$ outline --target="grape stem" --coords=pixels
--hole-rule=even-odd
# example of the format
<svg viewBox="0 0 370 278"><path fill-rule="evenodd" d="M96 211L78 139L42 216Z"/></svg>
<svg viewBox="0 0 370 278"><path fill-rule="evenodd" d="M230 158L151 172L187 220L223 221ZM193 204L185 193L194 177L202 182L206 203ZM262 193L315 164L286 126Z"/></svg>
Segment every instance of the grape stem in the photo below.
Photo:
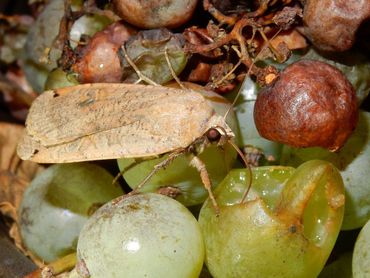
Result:
<svg viewBox="0 0 370 278"><path fill-rule="evenodd" d="M77 257L76 252L74 252L56 260L47 265L32 272L25 276L23 277L26 278L36 278L53 277L54 276L70 270L75 266L77 261Z"/></svg>

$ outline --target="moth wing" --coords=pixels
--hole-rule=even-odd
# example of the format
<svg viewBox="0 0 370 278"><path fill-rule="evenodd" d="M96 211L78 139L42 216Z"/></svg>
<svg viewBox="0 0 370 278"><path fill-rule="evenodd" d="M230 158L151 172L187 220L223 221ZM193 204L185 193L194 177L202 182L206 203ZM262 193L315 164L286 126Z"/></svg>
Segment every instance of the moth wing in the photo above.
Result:
<svg viewBox="0 0 370 278"><path fill-rule="evenodd" d="M158 109L159 104L166 103L167 98L178 97L179 90L162 87L127 84L103 84L87 84L47 91L40 95L34 102L29 112L26 122L27 131L31 135L44 146L50 146L73 141L79 138L99 132L116 128L125 125L129 125L133 122L143 119L148 115L147 111L149 107L156 107Z"/></svg>
<svg viewBox="0 0 370 278"><path fill-rule="evenodd" d="M44 92L35 102L32 106L27 121L27 128L23 139L18 146L18 155L23 159L27 159L42 163L55 163L117 158L126 157L141 157L157 155L177 149L186 147L206 131L208 122L215 112L200 94L192 92L153 86L118 84L94 84L92 85L81 85L66 91L62 90Z"/></svg>

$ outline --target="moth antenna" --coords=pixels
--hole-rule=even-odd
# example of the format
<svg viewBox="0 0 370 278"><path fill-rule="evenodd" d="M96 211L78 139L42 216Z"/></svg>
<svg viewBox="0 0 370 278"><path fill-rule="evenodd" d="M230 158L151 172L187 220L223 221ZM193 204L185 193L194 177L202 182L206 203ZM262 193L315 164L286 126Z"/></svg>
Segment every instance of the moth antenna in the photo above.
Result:
<svg viewBox="0 0 370 278"><path fill-rule="evenodd" d="M177 76L173 68L170 60L168 54L167 47L165 47L164 53L166 61L170 70L171 74L175 80L183 90L187 90L187 88L185 87Z"/></svg>
<svg viewBox="0 0 370 278"><path fill-rule="evenodd" d="M213 83L216 85L222 84L221 83L225 80L239 67L242 62L242 61L240 58L236 65L228 72L228 73L218 80L217 80Z"/></svg>
<svg viewBox="0 0 370 278"><path fill-rule="evenodd" d="M231 46L231 47L236 53L239 57L239 60L231 70L224 76L220 79L215 81L214 83L217 85L220 84L227 78L239 67L242 62L242 54L239 50L235 45ZM256 33L255 29L253 29L253 31L252 35L251 40L253 40ZM229 109L226 114L226 117L229 112ZM253 62L251 67L253 67Z"/></svg>
<svg viewBox="0 0 370 278"><path fill-rule="evenodd" d="M114 178L112 182L112 184L117 184L115 183L119 184L117 182L120 177L124 175L122 174L126 171L124 170L123 170L119 172Z"/></svg>
<svg viewBox="0 0 370 278"><path fill-rule="evenodd" d="M186 151L183 149L179 150L181 151L174 152L170 154L169 155L166 159L155 165L152 171L139 183L133 191L133 195L134 194L140 190L152 177L155 174L160 170L166 167L176 158L184 153Z"/></svg>
<svg viewBox="0 0 370 278"><path fill-rule="evenodd" d="M141 72L139 69L128 55L124 43L121 47L122 52L126 60L135 71L139 78L139 80L134 83L136 84L140 82L140 81L144 81L148 83L149 84L156 86L161 86L155 82L141 73Z"/></svg>
<svg viewBox="0 0 370 278"><path fill-rule="evenodd" d="M253 179L252 176L252 170L250 165L245 158L244 155L237 145L232 141L230 140L226 141L234 148L242 159L245 165L249 172L249 181L247 189L244 193L240 202L241 204L244 203L245 200L251 188Z"/></svg>
<svg viewBox="0 0 370 278"><path fill-rule="evenodd" d="M123 174L127 171L134 167L143 161L145 161L145 159L135 159L135 161L126 166L126 167L115 176L112 182L112 184L116 184L118 180L122 175L123 178Z"/></svg>
<svg viewBox="0 0 370 278"><path fill-rule="evenodd" d="M265 36L266 39L268 43L267 43L263 46L259 52L252 61L251 65L250 65L246 74L245 78L249 77L253 67L254 66L257 59L266 48L269 47L270 43L270 41L274 39L282 30L282 28L280 28L273 36L271 39L269 39ZM235 105L241 93L241 90L239 90L233 101L231 105L226 112L224 116L224 120L225 120L227 116L233 108ZM262 33L265 34L262 31L260 31L261 35ZM252 36L253 38L254 36L254 32Z"/></svg>
<svg viewBox="0 0 370 278"><path fill-rule="evenodd" d="M271 39L268 39L266 35L262 29L260 29L258 30L261 36L265 42L267 46L275 56L278 59L276 60L280 60L281 59L281 55L279 53L271 43L271 40L274 38L281 32L282 28L280 28L274 35Z"/></svg>

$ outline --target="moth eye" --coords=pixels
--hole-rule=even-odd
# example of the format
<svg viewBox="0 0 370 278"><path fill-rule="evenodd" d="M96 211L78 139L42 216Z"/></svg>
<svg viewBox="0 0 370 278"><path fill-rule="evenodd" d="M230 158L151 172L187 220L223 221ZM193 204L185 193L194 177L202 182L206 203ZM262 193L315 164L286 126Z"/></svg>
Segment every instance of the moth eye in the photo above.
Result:
<svg viewBox="0 0 370 278"><path fill-rule="evenodd" d="M206 135L209 141L212 142L218 141L221 137L221 133L216 129L214 128L212 128L207 131L207 135Z"/></svg>
<svg viewBox="0 0 370 278"><path fill-rule="evenodd" d="M61 96L55 91L53 91L53 97L55 98Z"/></svg>
<svg viewBox="0 0 370 278"><path fill-rule="evenodd" d="M38 149L34 149L32 152L32 156L37 154L39 151Z"/></svg>

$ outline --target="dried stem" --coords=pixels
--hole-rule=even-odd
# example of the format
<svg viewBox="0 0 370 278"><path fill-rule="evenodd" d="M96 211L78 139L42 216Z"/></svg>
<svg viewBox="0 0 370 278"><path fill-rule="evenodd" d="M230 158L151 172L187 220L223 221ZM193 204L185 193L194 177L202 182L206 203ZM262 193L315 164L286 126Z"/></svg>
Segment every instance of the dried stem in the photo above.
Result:
<svg viewBox="0 0 370 278"><path fill-rule="evenodd" d="M218 22L222 24L226 24L230 26L234 25L237 20L236 16L227 16L223 14L218 10L216 9L212 3L208 0L203 0L203 6L204 10L210 13Z"/></svg>
<svg viewBox="0 0 370 278"><path fill-rule="evenodd" d="M64 272L69 271L76 265L77 259L76 253L72 253L70 254L65 256L52 262L46 266L42 268L38 269L27 275L23 278L36 278L43 277L47 276L52 277L56 275L60 274Z"/></svg>

